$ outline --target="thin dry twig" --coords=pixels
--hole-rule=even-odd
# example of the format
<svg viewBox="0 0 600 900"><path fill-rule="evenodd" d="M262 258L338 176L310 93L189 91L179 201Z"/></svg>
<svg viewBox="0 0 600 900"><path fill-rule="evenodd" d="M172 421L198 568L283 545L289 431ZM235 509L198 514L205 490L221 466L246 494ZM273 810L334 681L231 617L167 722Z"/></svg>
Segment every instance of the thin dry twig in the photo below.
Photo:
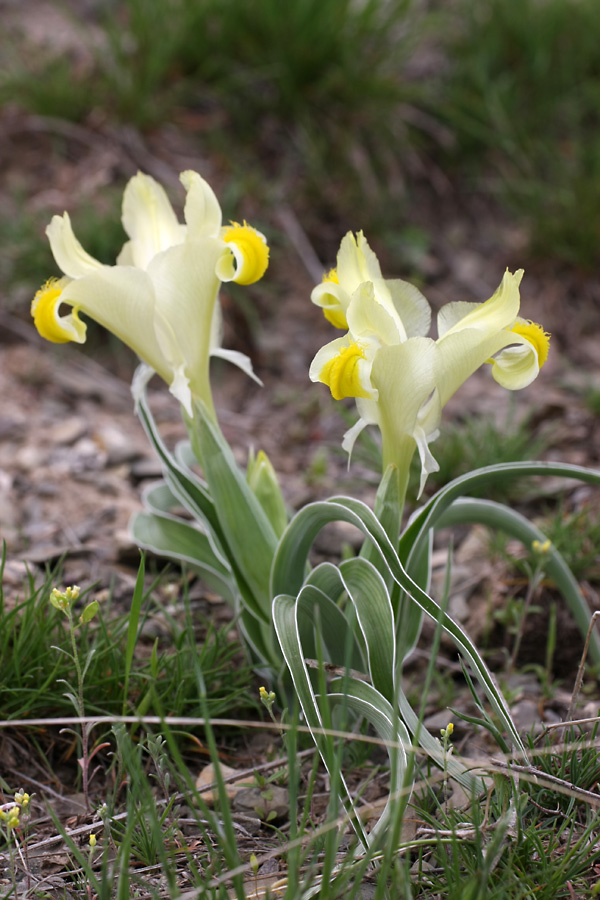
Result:
<svg viewBox="0 0 600 900"><path fill-rule="evenodd" d="M542 771L532 766L523 766L495 758L490 759L492 771L499 770L536 783L553 787L563 793L573 797L578 800L588 803L596 808L600 808L600 795L586 790L558 777Z"/></svg>
<svg viewBox="0 0 600 900"><path fill-rule="evenodd" d="M571 700L567 714L567 722L572 720L575 707L581 689L588 650L593 630L597 620L600 616L600 610L596 610L592 615L587 634L572 694Z"/></svg>

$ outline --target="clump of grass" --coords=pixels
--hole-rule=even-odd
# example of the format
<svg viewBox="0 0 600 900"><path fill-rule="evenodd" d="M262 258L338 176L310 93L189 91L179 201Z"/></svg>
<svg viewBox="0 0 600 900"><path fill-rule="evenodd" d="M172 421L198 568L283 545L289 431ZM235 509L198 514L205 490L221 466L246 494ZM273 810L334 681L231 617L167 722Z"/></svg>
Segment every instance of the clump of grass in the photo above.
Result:
<svg viewBox="0 0 600 900"><path fill-rule="evenodd" d="M597 99L600 82L600 65L597 49L600 38L600 22L594 0L572 3L567 0L524 0L518 4L494 0L482 4L463 0L454 9L452 27L448 28L448 68L440 113L449 121L456 135L456 156L469 174L475 167L484 178L492 173L494 187L530 226L533 250L546 256L586 266L596 263L598 256L600 161L597 136L600 121Z"/></svg>
<svg viewBox="0 0 600 900"><path fill-rule="evenodd" d="M479 468L496 464L515 462L538 458L547 446L547 439L542 433L533 431L528 416L517 422L510 410L504 422L499 424L493 417L480 416L468 418L445 426L443 436L432 447L440 470L430 475L430 489L442 487L456 477ZM522 496L518 483L510 473L506 478L500 477L485 488L485 496L491 499L505 499L511 496Z"/></svg>
<svg viewBox="0 0 600 900"><path fill-rule="evenodd" d="M384 756L365 752L347 753L348 742L326 734L331 750L326 803L321 796L323 777L317 755L304 766L299 751L303 739L297 711L290 710L272 724L283 753L274 770L257 779L264 786L275 777L289 788L289 817L275 824L265 821L254 838L237 823L227 793L211 711L224 709L215 700L215 680L226 667L229 693L238 674L219 648L218 668L203 646L186 656L174 675L164 669L164 687L156 671L162 660L156 645L145 662L134 655L149 598L139 577L127 624L102 614L94 631L87 625L84 643L90 662L85 675L91 708L140 711L140 684L156 693L159 715L193 710L204 719L203 739L215 770L215 808L210 808L199 794L167 714L158 733L116 722L103 738L112 751L100 759L105 776L94 780L93 809L86 821L67 825L51 810L56 834L63 838L61 884L75 897L156 896L156 879L160 877L161 895L174 898L187 889L207 898L248 897L268 888L291 900L318 895L326 900L361 898L373 886L376 896L395 896L427 900L440 895L452 898L527 897L533 893L544 900L570 896L566 884L581 892L589 891L593 869L600 856L595 838L595 812L568 794L566 782L591 791L598 778L598 757L588 736L572 737L569 747L546 741L542 749L531 743L531 767L513 783L509 769L498 768L494 788L458 811L444 802L454 785L445 770L435 777L423 767L422 795L409 810L407 820L415 824L416 832L403 828L403 803L392 804L390 821L368 851L358 850L344 815L342 770L358 801L364 784L382 772ZM45 711L59 719L68 706L61 701L60 668L40 674L52 659L45 651L53 639L63 640L47 596L58 576L53 572L38 589L30 579L27 601L11 609L0 603L1 658L4 664L3 709L11 688L32 715L43 708L21 689L27 681L41 693ZM180 655L196 644L189 608L172 637ZM26 830L14 832L24 857L49 835L39 833L33 817ZM483 727L502 741L471 688L481 718L467 717L467 727ZM175 680L187 679L196 704L177 702ZM444 753L452 753L453 729L444 729ZM353 743L372 739L367 728L352 733ZM279 871L269 876L262 864L278 859ZM109 672L110 698L98 672ZM21 862L13 852L16 882ZM180 632L185 632L187 644L177 643ZM53 651L52 657L60 663L66 657ZM329 719L324 698L323 719ZM42 798L32 794L34 806ZM119 684L113 684L111 666Z"/></svg>
<svg viewBox="0 0 600 900"><path fill-rule="evenodd" d="M562 499L555 510L546 516L541 526L547 536L560 551L574 575L577 579L586 578L597 582L600 578L600 568L598 564L598 548L600 544L600 518L595 504L587 504L581 509L571 512L566 512Z"/></svg>
<svg viewBox="0 0 600 900"><path fill-rule="evenodd" d="M18 62L20 55L28 59L32 52L16 53L9 72L0 79L0 103L10 102L40 114L82 121L96 111L96 121L115 121L145 129L171 119L202 133L202 138L234 173L246 178L253 169L277 184L293 182L297 206L327 208L353 216L360 201L362 226L367 218L398 222L398 201L406 190L404 152L417 134L406 111L413 103L421 104L422 86L407 70L423 32L424 13L415 0L363 0L287 0L284 16L278 0L264 0L250 7L244 0L128 0L121 4L97 8L98 37L86 48L86 60L73 84L73 60L38 52L34 66Z"/></svg>
<svg viewBox="0 0 600 900"><path fill-rule="evenodd" d="M184 613L186 600L182 597L182 615L177 617L164 611L152 587L141 596L138 614L111 615L110 599L104 603L97 619L77 630L75 639L82 659L89 659L83 686L83 701L88 715L130 713L199 716L199 704L192 663L199 659L211 687L207 702L210 714L216 716L235 713L236 709L253 705L247 693L251 678L251 669L244 661L241 646L231 635L231 626L216 627L208 623L195 622ZM21 599L10 605L5 602L4 593L0 584L0 704L6 719L70 715L70 702L55 684L73 679L70 660L54 648L68 645L62 616L49 604L50 592L60 580L60 569L48 573L39 585L30 575ZM143 627L156 610L164 624L164 639L156 640L142 651ZM93 589L80 594L83 606L93 598ZM203 639L199 645L194 635L198 627L202 627ZM130 659L130 672L124 681L124 660Z"/></svg>

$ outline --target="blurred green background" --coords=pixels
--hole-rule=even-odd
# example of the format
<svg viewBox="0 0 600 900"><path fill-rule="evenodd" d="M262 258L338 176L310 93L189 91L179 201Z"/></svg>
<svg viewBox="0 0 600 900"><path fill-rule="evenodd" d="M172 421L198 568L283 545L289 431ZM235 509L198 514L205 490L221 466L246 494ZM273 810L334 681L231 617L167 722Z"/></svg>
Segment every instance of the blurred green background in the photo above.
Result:
<svg viewBox="0 0 600 900"><path fill-rule="evenodd" d="M417 280L431 273L430 253L442 207L465 202L471 218L480 211L507 224L521 259L547 260L586 272L596 267L600 224L600 19L596 0L259 0L32 0L3 3L0 78L1 140L0 275L17 303L46 277L53 264L40 236L51 212L77 211L77 232L91 253L110 262L124 240L116 213L123 184L138 167L158 176L192 166L219 183L225 211L243 202L258 226L289 208L324 261L333 257L341 235L350 228L365 230L389 264Z"/></svg>

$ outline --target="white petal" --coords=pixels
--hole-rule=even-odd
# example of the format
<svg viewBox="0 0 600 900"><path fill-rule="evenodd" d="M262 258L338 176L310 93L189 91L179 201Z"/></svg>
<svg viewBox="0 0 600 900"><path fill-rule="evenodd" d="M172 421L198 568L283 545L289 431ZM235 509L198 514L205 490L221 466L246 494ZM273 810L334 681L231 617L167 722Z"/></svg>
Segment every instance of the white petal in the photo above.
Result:
<svg viewBox="0 0 600 900"><path fill-rule="evenodd" d="M383 278L377 257L370 247L362 231L355 237L350 231L342 240L337 258L337 272L339 283L348 294L352 294L359 284L366 281L372 281Z"/></svg>
<svg viewBox="0 0 600 900"><path fill-rule="evenodd" d="M185 227L179 223L164 188L150 176L138 172L128 183L125 189L123 198L122 219L124 228L131 240L131 253L134 264L140 268L147 268L150 261L156 254L183 241L185 237Z"/></svg>
<svg viewBox="0 0 600 900"><path fill-rule="evenodd" d="M193 418L192 396L189 379L186 374L184 364L180 364L175 370L173 374L173 379L169 387L170 392L181 404L190 418Z"/></svg>
<svg viewBox="0 0 600 900"><path fill-rule="evenodd" d="M314 304L323 309L341 310L345 314L351 300L351 296L337 283L330 281L325 281L316 286L311 293L311 300Z"/></svg>
<svg viewBox="0 0 600 900"><path fill-rule="evenodd" d="M435 439L440 434L437 430L428 436L423 429L417 426L413 432L413 436L416 442L421 464L420 486L417 499L419 499L424 489L429 474L439 470L439 465L429 449L429 442Z"/></svg>
<svg viewBox="0 0 600 900"><path fill-rule="evenodd" d="M218 258L215 265L215 273L217 278L222 282L226 283L232 281L236 278L238 265L243 265L243 257L240 250L232 244L226 244L222 242L221 254Z"/></svg>
<svg viewBox="0 0 600 900"><path fill-rule="evenodd" d="M222 215L219 203L212 189L204 179L196 172L188 170L180 174L180 179L187 192L184 215L188 228L188 237L192 240L204 237L218 237L222 222Z"/></svg>
<svg viewBox="0 0 600 900"><path fill-rule="evenodd" d="M517 343L511 339L510 333L505 329L489 333L475 328L469 328L462 330L449 332L442 338L437 341L441 362L441 375L438 384L441 405L444 406L456 391L477 369L510 343Z"/></svg>
<svg viewBox="0 0 600 900"><path fill-rule="evenodd" d="M369 423L363 419L361 417L344 435L342 443L342 447L348 454L348 467L350 463L354 445L358 437L362 431Z"/></svg>
<svg viewBox="0 0 600 900"><path fill-rule="evenodd" d="M511 345L507 347L495 357L492 367L492 375L499 384L510 390L516 390L526 387L536 378L539 372L539 365L538 356L533 346L525 337L510 332L506 335Z"/></svg>
<svg viewBox="0 0 600 900"><path fill-rule="evenodd" d="M463 304L442 314L441 324L438 316L438 330L442 338L464 329L477 329L489 335L509 326L514 322L518 315L520 303L519 286L524 270L519 270L515 273L505 272L501 283L490 299L483 303L468 308ZM458 319L456 317L460 314L461 308L467 310L465 315ZM454 324L445 329L450 319L454 320Z"/></svg>
<svg viewBox="0 0 600 900"><path fill-rule="evenodd" d="M222 242L211 238L205 238L200 241L188 242L170 248L154 258L147 269L153 283L156 299L157 338L163 351L174 367L184 361L192 392L208 402L208 367L213 317L219 285L215 272L216 261L222 251Z"/></svg>
<svg viewBox="0 0 600 900"><path fill-rule="evenodd" d="M103 267L93 273L74 280L66 286L61 296L62 301L74 306L114 334L132 349L165 380L170 381L169 373L164 356L156 339L154 326L155 302L153 285L146 273L136 268L124 267Z"/></svg>
<svg viewBox="0 0 600 900"><path fill-rule="evenodd" d="M57 264L64 274L72 278L76 279L96 271L102 268L102 264L85 251L73 232L69 216L66 212L61 216L54 216L46 230L52 253Z"/></svg>
<svg viewBox="0 0 600 900"><path fill-rule="evenodd" d="M386 281L394 306L401 320L408 337L424 336L428 334L431 324L431 307L422 293L413 285L405 281L396 279Z"/></svg>
<svg viewBox="0 0 600 900"><path fill-rule="evenodd" d="M352 341L350 335L347 334L342 337L337 338L327 344L318 351L311 364L309 370L309 377L312 382L319 382L321 373L325 365L337 356L341 350L349 346Z"/></svg>
<svg viewBox="0 0 600 900"><path fill-rule="evenodd" d="M127 241L123 246L119 254L118 254L116 263L120 266L135 266L133 251L133 241Z"/></svg>
<svg viewBox="0 0 600 900"><path fill-rule="evenodd" d="M372 380L379 390L379 422L383 443L383 462L384 468L391 462L397 465L401 473L407 472L418 438L423 442L423 427L419 420L419 413L426 404L436 386L436 379L439 375L439 355L436 343L429 338L415 337L399 345L380 348L373 362ZM429 460L422 445L422 466L428 466Z"/></svg>
<svg viewBox="0 0 600 900"><path fill-rule="evenodd" d="M407 338L402 323L393 309L391 313L376 298L373 283L365 282L359 286L353 295L347 311L348 327L353 337L361 342L368 341L375 341L377 346L398 344Z"/></svg>
<svg viewBox="0 0 600 900"><path fill-rule="evenodd" d="M254 372L251 359L246 355L238 351L230 350L219 347L215 347L211 352L211 356L223 359L235 365L243 371L259 385L263 386L262 382Z"/></svg>
<svg viewBox="0 0 600 900"><path fill-rule="evenodd" d="M442 337L469 314L480 308L481 304L476 302L456 301L445 304L438 312L437 321L438 336Z"/></svg>

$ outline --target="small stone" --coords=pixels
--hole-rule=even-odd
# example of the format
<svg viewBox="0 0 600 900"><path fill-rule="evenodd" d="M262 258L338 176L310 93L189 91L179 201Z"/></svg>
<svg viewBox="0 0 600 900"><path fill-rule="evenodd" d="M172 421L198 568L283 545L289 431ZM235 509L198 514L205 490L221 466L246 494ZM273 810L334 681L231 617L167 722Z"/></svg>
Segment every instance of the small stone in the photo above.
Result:
<svg viewBox="0 0 600 900"><path fill-rule="evenodd" d="M215 782L215 769L212 763L204 768L200 773L196 781L196 788L199 792L202 799L208 804L213 804L218 797L218 791L216 787L208 790L202 790ZM241 782L228 782L225 786L228 798L233 799L239 791L243 790L252 780L252 776L242 776ZM221 776L226 779L236 774L236 770L223 764L220 767Z"/></svg>
<svg viewBox="0 0 600 900"><path fill-rule="evenodd" d="M262 821L270 821L286 818L289 814L289 795L286 788L268 784L265 788L253 787L242 789L235 795L233 802L234 808L241 811L254 812Z"/></svg>
<svg viewBox="0 0 600 900"><path fill-rule="evenodd" d="M87 425L84 419L77 417L71 417L58 422L48 430L47 438L50 443L61 445L70 446L86 435L88 430Z"/></svg>
<svg viewBox="0 0 600 900"><path fill-rule="evenodd" d="M3 582L5 586L16 587L22 586L25 582L31 569L24 562L17 560L10 560L5 563L3 574Z"/></svg>
<svg viewBox="0 0 600 900"><path fill-rule="evenodd" d="M145 458L135 461L131 467L131 476L135 482L147 479L156 479L162 477L163 471L160 463L157 459L151 458Z"/></svg>

